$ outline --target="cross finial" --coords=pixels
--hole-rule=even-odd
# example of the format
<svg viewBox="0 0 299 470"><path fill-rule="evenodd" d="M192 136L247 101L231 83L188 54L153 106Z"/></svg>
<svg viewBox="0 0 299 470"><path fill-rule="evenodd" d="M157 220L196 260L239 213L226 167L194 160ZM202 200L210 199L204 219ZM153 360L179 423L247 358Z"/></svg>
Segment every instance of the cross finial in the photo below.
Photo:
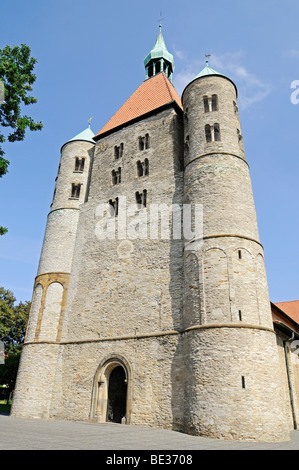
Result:
<svg viewBox="0 0 299 470"><path fill-rule="evenodd" d="M208 67L209 56L210 58L211 54L205 54L206 60L206 64Z"/></svg>
<svg viewBox="0 0 299 470"><path fill-rule="evenodd" d="M162 25L162 20L166 18L162 17L162 11L160 11L159 25L160 31L161 33Z"/></svg>

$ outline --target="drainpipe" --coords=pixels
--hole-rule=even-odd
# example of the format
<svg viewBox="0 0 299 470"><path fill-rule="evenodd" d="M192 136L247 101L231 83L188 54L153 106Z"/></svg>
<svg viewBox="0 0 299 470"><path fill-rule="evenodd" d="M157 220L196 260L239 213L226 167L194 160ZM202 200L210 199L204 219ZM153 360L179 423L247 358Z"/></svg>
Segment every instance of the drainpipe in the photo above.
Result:
<svg viewBox="0 0 299 470"><path fill-rule="evenodd" d="M293 389L291 380L289 363L287 347L287 343L293 341L295 334L293 330L292 335L292 336L287 339L288 340L283 340L283 342L285 357L287 372L289 389L290 397L292 412L294 427L295 431L297 429L297 425L296 418L294 400L293 393Z"/></svg>

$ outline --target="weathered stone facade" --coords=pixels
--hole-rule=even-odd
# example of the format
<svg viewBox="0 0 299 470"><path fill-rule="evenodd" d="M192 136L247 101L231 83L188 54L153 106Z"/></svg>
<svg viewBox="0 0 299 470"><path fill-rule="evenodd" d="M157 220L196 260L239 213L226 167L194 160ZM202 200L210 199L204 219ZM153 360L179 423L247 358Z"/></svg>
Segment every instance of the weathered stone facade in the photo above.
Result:
<svg viewBox="0 0 299 470"><path fill-rule="evenodd" d="M282 385L276 339L272 321L262 246L259 238L249 170L244 151L235 85L227 78L216 73L199 76L187 86L183 94L183 109L173 100L162 106L95 137L93 142L82 137L63 145L59 172L34 289L31 314L19 371L12 412L14 416L79 420L112 421L167 428L218 438L277 440L287 439L290 426L286 393ZM152 232L150 210L155 204L180 209L185 205L199 204L203 209L203 231L198 249L196 239L185 240L181 237L162 237ZM131 218L125 236L121 236L122 198L138 217L139 224ZM104 214L106 223L116 224L116 238L100 238ZM118 202L118 214L102 212L102 204L115 209ZM140 221L143 216L145 221L141 237ZM139 196L146 207L138 206ZM139 144L147 135L147 145ZM147 170L139 172L145 161ZM169 211L171 223L175 214ZM80 164L85 157L84 169Z"/></svg>

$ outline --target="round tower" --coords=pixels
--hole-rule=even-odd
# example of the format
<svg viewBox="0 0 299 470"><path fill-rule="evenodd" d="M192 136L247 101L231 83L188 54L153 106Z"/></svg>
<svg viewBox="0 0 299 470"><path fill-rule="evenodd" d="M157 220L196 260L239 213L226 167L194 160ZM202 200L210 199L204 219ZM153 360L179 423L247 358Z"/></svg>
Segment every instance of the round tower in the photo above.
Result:
<svg viewBox="0 0 299 470"><path fill-rule="evenodd" d="M88 189L89 171L94 149L93 133L89 127L61 147L61 155L51 208L48 217L38 269L33 291L32 305L19 370L12 411L12 415L46 418L50 416L50 404L52 397L55 376L58 372L57 359L66 303L78 222L80 205L85 201Z"/></svg>
<svg viewBox="0 0 299 470"><path fill-rule="evenodd" d="M201 240L194 240L185 245L184 262L185 281L184 302L185 356L189 359L187 363L185 389L186 396L185 425L187 432L221 438L276 440L286 439L287 425L281 409L279 366L277 349L271 314L264 260L263 247L260 243L248 164L245 155L237 102L237 90L233 81L207 66L185 89L182 98L184 110L185 173L184 178L184 204L201 204L203 212L203 231Z"/></svg>

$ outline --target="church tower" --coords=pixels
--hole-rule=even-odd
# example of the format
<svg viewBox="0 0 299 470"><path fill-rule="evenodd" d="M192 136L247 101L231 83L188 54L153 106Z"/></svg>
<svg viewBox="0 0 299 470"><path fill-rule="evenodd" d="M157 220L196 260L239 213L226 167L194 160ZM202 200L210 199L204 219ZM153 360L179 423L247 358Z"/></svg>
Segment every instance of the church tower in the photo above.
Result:
<svg viewBox="0 0 299 470"><path fill-rule="evenodd" d="M286 419L282 413L278 353L271 315L263 251L259 237L248 163L245 156L237 102L237 89L232 81L211 68L208 64L186 87L182 96L184 111L184 203L193 205L200 204L203 211L203 231L201 240L192 240L184 254L184 316L186 371L186 426L190 432L211 437L271 440L282 439L286 436Z"/></svg>
<svg viewBox="0 0 299 470"><path fill-rule="evenodd" d="M167 77L172 82L172 76L174 69L174 61L173 56L167 49L162 33L162 27L160 24L159 29L159 33L153 48L144 60L144 64L146 72L146 78L150 78L155 75L163 71Z"/></svg>
<svg viewBox="0 0 299 470"><path fill-rule="evenodd" d="M259 237L248 162L245 155L237 101L237 88L231 80L208 65L185 87L181 99L171 81L174 68L173 56L167 50L160 26L156 42L144 61L146 78L95 136L89 127L63 145L54 194L49 215L34 289L32 307L19 370L12 411L13 416L122 423L167 428L215 438L261 440L281 440L289 438L281 381L277 347L271 314L263 250ZM188 239L185 230L185 209L190 208L193 215L198 206L202 215L202 231ZM184 238L180 234L181 224L175 225L182 214Z"/></svg>
<svg viewBox="0 0 299 470"><path fill-rule="evenodd" d="M94 148L93 133L89 127L65 143L61 149L61 156L55 186L53 198L48 216L43 245L33 291L32 304L19 371L12 411L12 415L25 416L49 418L50 414L51 399L54 385L61 334L65 311L78 223L80 204L84 203L87 191L89 172Z"/></svg>

